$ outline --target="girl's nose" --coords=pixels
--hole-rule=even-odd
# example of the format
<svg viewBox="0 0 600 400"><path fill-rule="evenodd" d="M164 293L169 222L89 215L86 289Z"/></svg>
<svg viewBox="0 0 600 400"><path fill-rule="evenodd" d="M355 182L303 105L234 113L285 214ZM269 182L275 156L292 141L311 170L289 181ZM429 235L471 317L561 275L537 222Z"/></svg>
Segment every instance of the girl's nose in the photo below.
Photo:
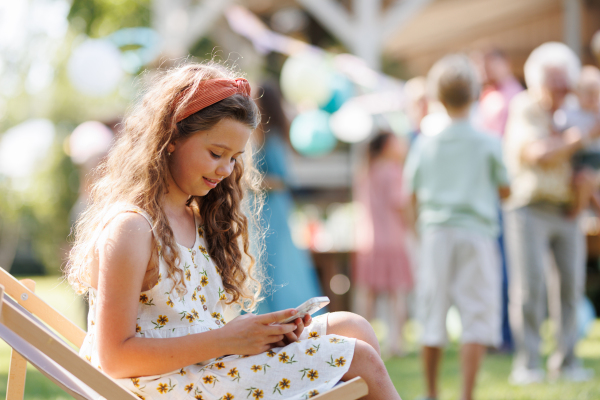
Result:
<svg viewBox="0 0 600 400"><path fill-rule="evenodd" d="M233 171L233 167L234 169L235 162L228 162L220 164L216 171L217 175L221 176L224 178L228 177Z"/></svg>

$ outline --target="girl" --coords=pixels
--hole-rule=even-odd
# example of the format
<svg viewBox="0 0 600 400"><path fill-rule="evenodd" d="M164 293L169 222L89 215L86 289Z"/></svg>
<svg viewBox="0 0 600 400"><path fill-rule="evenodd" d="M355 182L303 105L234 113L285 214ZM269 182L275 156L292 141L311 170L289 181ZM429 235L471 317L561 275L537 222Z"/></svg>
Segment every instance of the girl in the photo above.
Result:
<svg viewBox="0 0 600 400"><path fill-rule="evenodd" d="M292 324L273 324L296 313L290 309L262 315L245 314L226 324L223 315L224 307L236 304L250 311L258 299L260 277L249 249L248 221L241 209L245 190L256 191L259 183L254 177L248 140L260 117L246 80L217 65L188 64L158 75L142 100L125 119L122 133L100 170L100 179L93 189L90 204L77 223L73 248L66 271L69 281L79 293L89 293L88 333L80 354L143 399L167 398L216 400L285 398L304 400L330 389L336 382L360 375L368 382L372 399L399 399L379 355L375 336L365 320L348 313L295 320Z"/></svg>
<svg viewBox="0 0 600 400"><path fill-rule="evenodd" d="M406 237L406 228L402 218L408 218L408 208L402 192L402 164L406 154L406 146L392 133L385 132L374 137L369 144L366 170L357 183L355 196L363 205L366 212L364 223L359 225L358 238L359 248L357 252L354 274L354 280L357 286L356 310L368 319L374 318L375 301L378 295L387 294L387 306L389 330L385 353L392 355L402 355L401 339L404 323L407 317L406 297L413 287L413 275L405 243Z"/></svg>

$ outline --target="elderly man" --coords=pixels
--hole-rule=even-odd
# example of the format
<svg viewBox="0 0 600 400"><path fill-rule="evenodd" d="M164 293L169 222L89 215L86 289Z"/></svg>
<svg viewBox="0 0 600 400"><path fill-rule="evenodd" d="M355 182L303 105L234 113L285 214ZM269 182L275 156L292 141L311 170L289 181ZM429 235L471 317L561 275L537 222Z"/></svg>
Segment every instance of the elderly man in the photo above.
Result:
<svg viewBox="0 0 600 400"><path fill-rule="evenodd" d="M587 133L575 127L559 133L553 117L562 106L567 95L576 84L580 71L580 62L574 53L562 43L546 43L533 51L525 65L525 74L528 90L517 95L511 104L505 135L505 159L511 181L511 196L506 203L505 224L510 276L510 318L516 346L516 353L510 380L514 384L525 384L542 381L545 374L540 365L540 326L546 315L545 272L548 267L548 248L552 252L559 272L561 315L557 350L548 361L548 371L553 376L578 381L591 379L591 371L583 369L573 355L577 338L576 307L584 291L586 253L584 237L576 219L568 213L573 196L571 158L574 153L600 134L598 123Z"/></svg>

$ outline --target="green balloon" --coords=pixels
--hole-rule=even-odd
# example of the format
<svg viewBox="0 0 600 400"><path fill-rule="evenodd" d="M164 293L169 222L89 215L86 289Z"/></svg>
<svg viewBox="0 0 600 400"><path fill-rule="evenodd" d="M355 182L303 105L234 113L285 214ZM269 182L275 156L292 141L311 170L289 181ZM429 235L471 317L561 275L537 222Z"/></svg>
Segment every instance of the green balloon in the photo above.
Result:
<svg viewBox="0 0 600 400"><path fill-rule="evenodd" d="M296 151L303 155L314 157L324 155L332 151L337 144L337 140L331 131L329 125L329 120L330 114L322 110L316 109L299 114L293 121L290 130L290 140L292 145Z"/></svg>

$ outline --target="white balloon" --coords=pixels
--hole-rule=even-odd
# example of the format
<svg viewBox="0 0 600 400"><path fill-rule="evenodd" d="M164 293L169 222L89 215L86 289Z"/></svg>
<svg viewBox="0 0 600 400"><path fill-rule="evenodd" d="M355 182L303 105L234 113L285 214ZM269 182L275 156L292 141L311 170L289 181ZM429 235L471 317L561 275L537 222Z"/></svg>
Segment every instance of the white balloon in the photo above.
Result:
<svg viewBox="0 0 600 400"><path fill-rule="evenodd" d="M88 121L78 125L69 138L70 156L74 163L80 165L99 156L105 155L111 146L113 141L113 132L105 125L96 121Z"/></svg>
<svg viewBox="0 0 600 400"><path fill-rule="evenodd" d="M437 112L428 115L421 120L420 128L423 135L428 136L434 136L438 134L443 130L451 123L451 118L445 113L441 112Z"/></svg>
<svg viewBox="0 0 600 400"><path fill-rule="evenodd" d="M54 140L55 132L55 128L52 122L46 119L33 119L24 122L6 131L0 138L0 173L8 176L12 178L25 178L30 176L44 159L48 153Z"/></svg>
<svg viewBox="0 0 600 400"><path fill-rule="evenodd" d="M356 143L365 140L370 134L373 128L373 120L371 115L366 112L363 108L355 104L347 103L334 113L332 115L330 119L330 127L335 136L342 141L350 143Z"/></svg>
<svg viewBox="0 0 600 400"><path fill-rule="evenodd" d="M75 88L80 92L92 97L101 97L110 94L116 87L123 75L123 71L121 65L121 53L115 45L108 41L100 39L89 39L84 42L73 51L68 63L68 75L69 79Z"/></svg>
<svg viewBox="0 0 600 400"><path fill-rule="evenodd" d="M302 53L297 55L291 56L286 60L282 68L280 79L282 92L285 98L292 103L297 104L308 104L316 107L324 105L330 100L332 93L330 82L332 78L332 71L322 56L314 53Z"/></svg>

